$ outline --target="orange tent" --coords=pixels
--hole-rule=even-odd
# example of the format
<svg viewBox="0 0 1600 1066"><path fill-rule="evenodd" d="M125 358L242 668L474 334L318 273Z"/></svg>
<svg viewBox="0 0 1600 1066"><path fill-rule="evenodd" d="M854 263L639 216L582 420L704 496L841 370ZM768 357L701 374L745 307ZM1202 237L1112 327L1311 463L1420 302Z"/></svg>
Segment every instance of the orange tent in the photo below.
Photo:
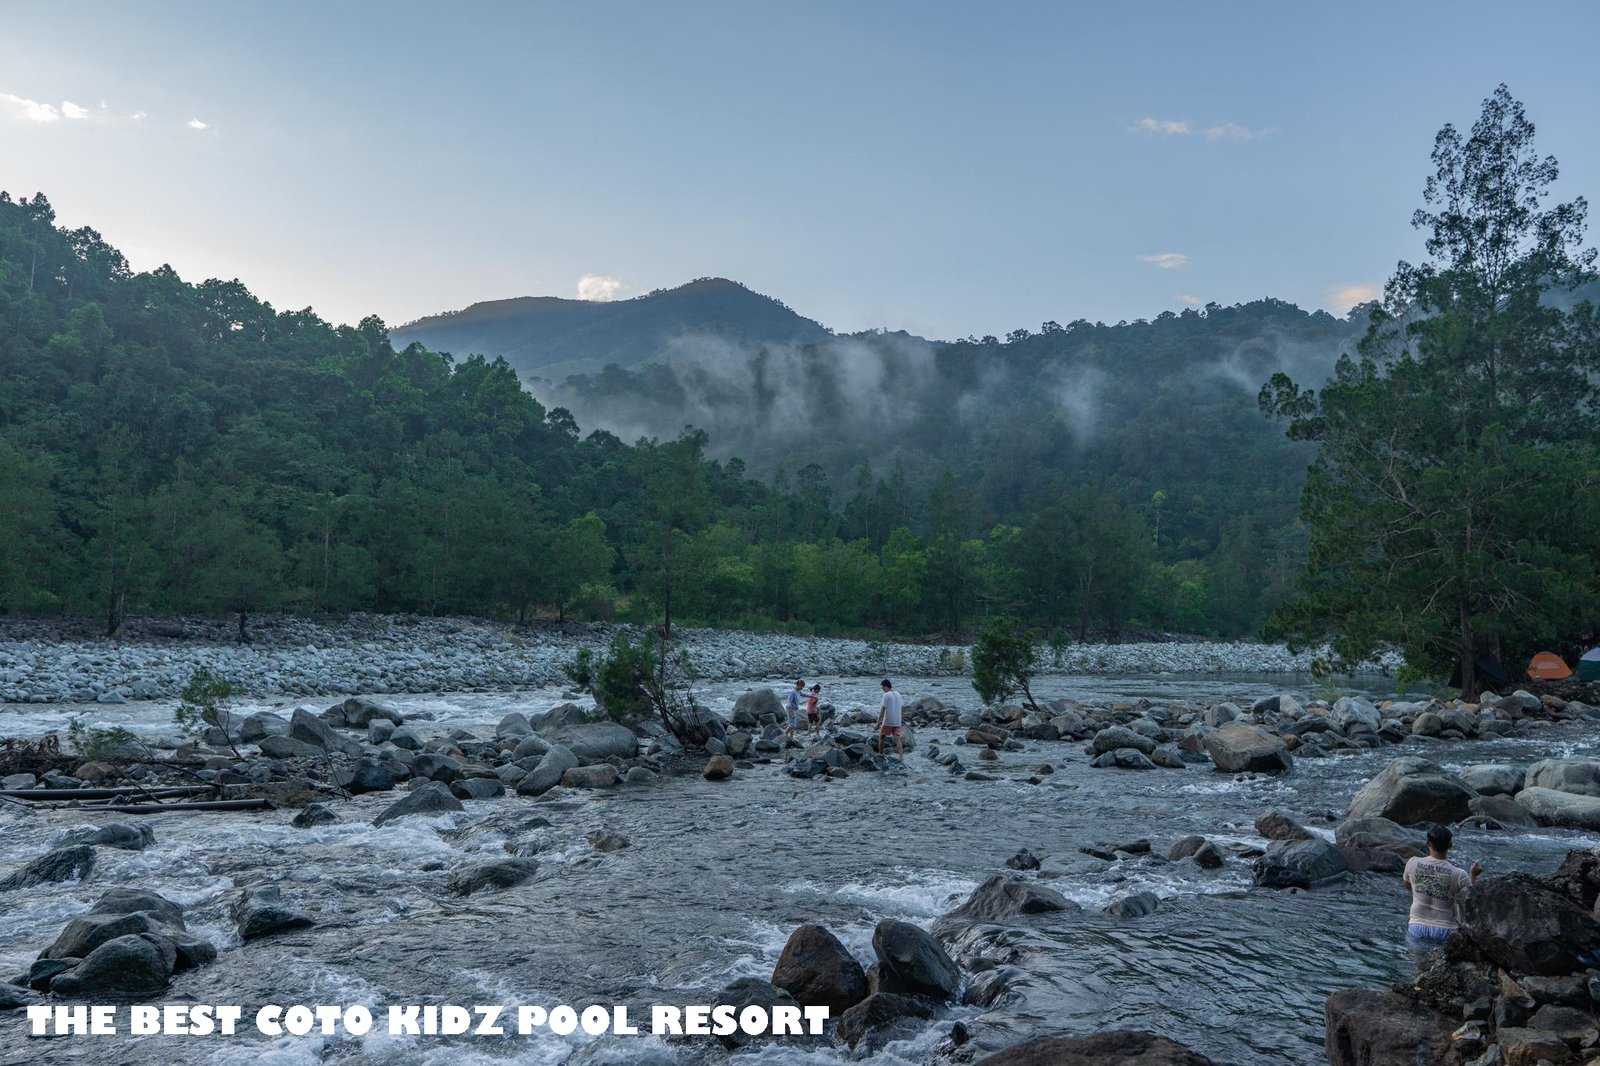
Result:
<svg viewBox="0 0 1600 1066"><path fill-rule="evenodd" d="M1557 680L1572 676L1572 671L1560 657L1550 652L1542 652L1535 655L1529 663L1527 674L1531 680Z"/></svg>

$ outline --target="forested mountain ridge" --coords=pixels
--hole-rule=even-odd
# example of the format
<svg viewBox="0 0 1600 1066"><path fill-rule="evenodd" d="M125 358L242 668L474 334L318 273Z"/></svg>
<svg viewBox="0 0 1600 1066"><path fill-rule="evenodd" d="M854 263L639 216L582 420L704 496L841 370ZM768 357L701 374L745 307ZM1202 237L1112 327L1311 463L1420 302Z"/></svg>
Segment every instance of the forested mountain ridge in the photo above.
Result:
<svg viewBox="0 0 1600 1066"><path fill-rule="evenodd" d="M1284 595L1300 553L1292 510L1305 453L1249 408L1250 386L1297 358L1327 359L1350 324L1271 301L1108 327L1083 322L946 345L884 334L765 348L745 363L754 392L717 360L594 377L618 409L634 387L696 387L713 412L749 405L745 425L666 403L659 431L583 434L570 411L531 396L506 360L436 354L417 342L398 349L379 319L335 327L308 311L278 312L236 281L183 282L169 267L138 274L93 229L61 230L48 200L0 198L0 614L99 615L113 631L126 613L206 612L247 617L260 611L461 613L514 619L540 613L658 621L669 604L677 619L805 631L968 632L984 615L1005 610L1062 637L1134 627L1232 635L1251 632ZM744 449L774 475L770 484L751 476ZM685 423L715 423L725 442Z"/></svg>
<svg viewBox="0 0 1600 1066"><path fill-rule="evenodd" d="M608 365L628 366L691 356L698 346L717 341L733 345L783 344L817 342L831 335L825 327L792 311L780 302L723 278L704 278L627 300L599 301L545 297L526 297L475 303L462 310L424 318L393 329L395 344L420 343L433 350L504 358L518 373L560 377L573 373L598 371Z"/></svg>

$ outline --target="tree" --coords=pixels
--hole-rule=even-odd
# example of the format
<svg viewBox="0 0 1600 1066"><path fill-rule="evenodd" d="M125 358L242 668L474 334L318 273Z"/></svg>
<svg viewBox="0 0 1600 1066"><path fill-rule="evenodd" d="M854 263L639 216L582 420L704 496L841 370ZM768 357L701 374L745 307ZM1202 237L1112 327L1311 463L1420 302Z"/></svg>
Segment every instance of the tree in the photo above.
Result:
<svg viewBox="0 0 1600 1066"><path fill-rule="evenodd" d="M1595 442L1600 400L1600 325L1586 300L1566 309L1552 293L1592 278L1595 251L1581 249L1587 206L1582 198L1546 206L1559 167L1534 149L1534 126L1503 84L1486 102L1468 137L1447 124L1436 139L1423 207L1414 216L1432 260L1416 266L1400 262L1355 357L1344 356L1319 396L1278 373L1260 393L1263 410L1287 419L1290 437L1319 443L1301 502L1311 544L1295 601L1276 615L1270 632L1304 644L1331 638L1332 665L1347 669L1389 643L1400 648L1414 668L1443 672L1455 665L1463 693L1476 694L1476 660L1487 651L1551 639L1600 607L1592 533L1600 465Z"/></svg>
<svg viewBox="0 0 1600 1066"><path fill-rule="evenodd" d="M558 619L564 621L566 608L585 586L603 583L609 575L615 560L615 552L607 541L605 524L598 515L590 511L556 531L550 541L547 584L558 611Z"/></svg>
<svg viewBox="0 0 1600 1066"><path fill-rule="evenodd" d="M1008 616L995 616L983 627L977 644L972 648L973 687L986 704L994 705L1021 691L1028 706L1036 712L1042 713L1031 692L1030 686L1035 662L1034 635L1015 618Z"/></svg>

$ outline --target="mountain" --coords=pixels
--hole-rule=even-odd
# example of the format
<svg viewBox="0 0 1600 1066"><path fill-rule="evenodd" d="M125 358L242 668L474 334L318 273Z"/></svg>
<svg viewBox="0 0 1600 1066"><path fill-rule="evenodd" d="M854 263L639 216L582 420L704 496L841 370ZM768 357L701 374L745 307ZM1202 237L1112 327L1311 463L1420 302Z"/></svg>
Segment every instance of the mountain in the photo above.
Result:
<svg viewBox="0 0 1600 1066"><path fill-rule="evenodd" d="M678 287L620 301L590 301L549 297L527 297L476 303L462 310L426 317L390 331L397 348L419 342L432 351L505 358L519 374L560 380L572 373L594 373L611 364L625 367L692 357L716 340L741 349L821 342L832 335L827 328L800 315L779 301L752 291L740 283L720 278L702 278Z"/></svg>

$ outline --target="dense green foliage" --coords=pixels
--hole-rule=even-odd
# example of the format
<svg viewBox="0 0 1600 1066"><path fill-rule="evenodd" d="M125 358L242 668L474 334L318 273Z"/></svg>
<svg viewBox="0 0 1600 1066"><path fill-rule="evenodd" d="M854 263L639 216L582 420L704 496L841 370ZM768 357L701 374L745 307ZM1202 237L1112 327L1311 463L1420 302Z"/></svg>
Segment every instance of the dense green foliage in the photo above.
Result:
<svg viewBox="0 0 1600 1066"><path fill-rule="evenodd" d="M1036 635L1017 620L1008 616L996 616L985 624L972 651L973 687L981 699L991 706L1000 704L1018 692L1022 693L1028 705L1038 710L1030 688L1035 666Z"/></svg>
<svg viewBox="0 0 1600 1066"><path fill-rule="evenodd" d="M1444 675L1459 668L1462 690L1474 694L1476 659L1498 653L1514 677L1537 649L1592 630L1600 612L1600 323L1588 301L1550 297L1591 280L1595 251L1581 249L1587 205L1581 199L1546 206L1558 167L1533 149L1534 128L1503 85L1490 98L1468 137L1447 125L1435 141L1433 174L1413 223L1427 234L1428 263L1400 264L1355 358L1344 358L1320 395L1279 376L1260 394L1263 408L1289 419L1290 436L1321 444L1303 495L1311 548L1298 599L1277 618L1277 631L1302 642L1332 638L1337 663L1358 661L1386 642L1401 648L1411 666Z"/></svg>
<svg viewBox="0 0 1600 1066"><path fill-rule="evenodd" d="M680 427L630 445L607 431L582 436L571 413L535 401L505 362L394 347L379 319L336 328L307 311L277 312L233 280L187 284L168 268L137 274L91 229L59 229L47 200L0 198L0 613L100 615L114 631L126 613L235 613L243 631L252 613L376 611L683 620L821 631L961 632L999 611L1055 633L1152 627L1243 634L1285 593L1297 557L1291 497L1305 453L1238 414L1240 376L1257 380L1301 350L1322 352L1345 324L1272 302L1107 328L1083 323L936 348L933 364L895 363L881 381L881 419L866 435L894 448L881 474L859 462L861 436L821 422L779 442L794 473L764 485L740 459L707 460L712 437ZM1097 380L1093 395L1064 404L1061 388ZM850 341L906 356L895 337ZM858 448L840 488L827 472ZM933 391L914 399L902 387L913 381ZM1194 372L1163 376L1161 367L1179 362ZM818 388L841 386L819 370Z"/></svg>

